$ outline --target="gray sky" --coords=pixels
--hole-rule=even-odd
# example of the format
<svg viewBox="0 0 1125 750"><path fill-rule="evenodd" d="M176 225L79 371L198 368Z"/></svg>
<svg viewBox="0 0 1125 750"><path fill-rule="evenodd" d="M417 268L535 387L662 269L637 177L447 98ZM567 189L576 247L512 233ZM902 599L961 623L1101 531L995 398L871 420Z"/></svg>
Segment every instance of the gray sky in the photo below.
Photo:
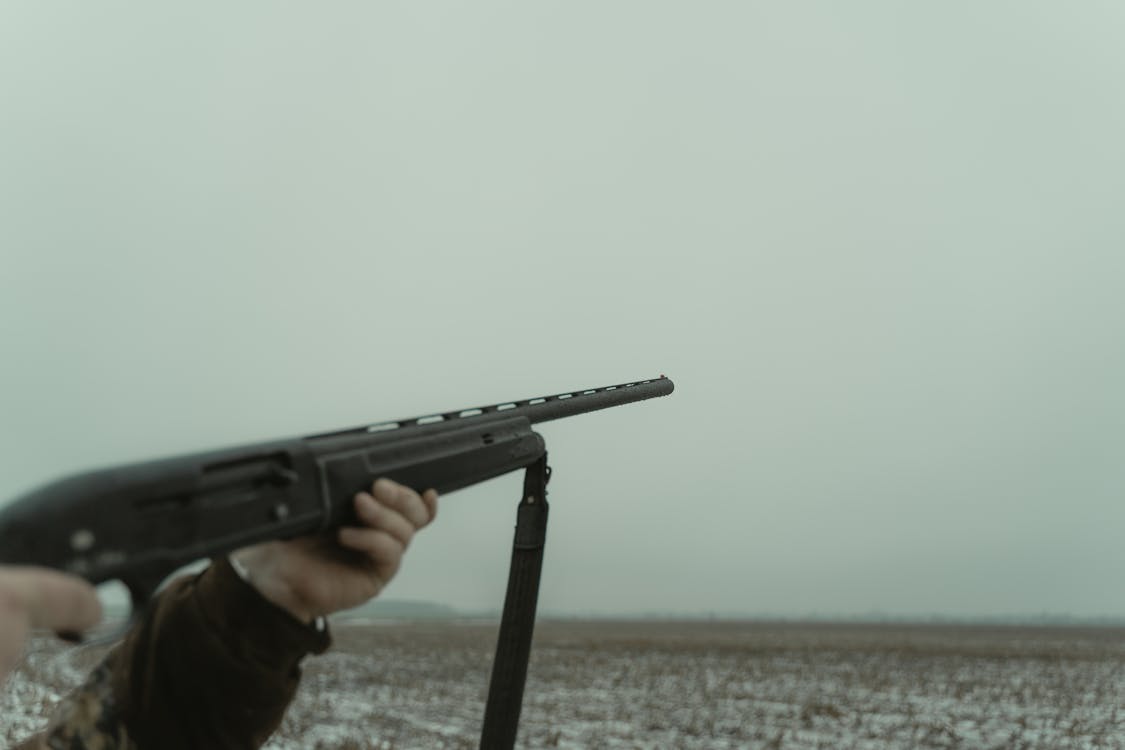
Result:
<svg viewBox="0 0 1125 750"><path fill-rule="evenodd" d="M1123 615L1125 444L1125 294L1125 93L1124 9L1117 3L399 3L142 5L26 2L0 5L0 499L77 469L668 373L678 385L673 397L543 426L554 465L552 520L541 607L576 611L691 611ZM502 600L519 477L513 475L446 497L438 524L419 539L388 596L497 608Z"/></svg>

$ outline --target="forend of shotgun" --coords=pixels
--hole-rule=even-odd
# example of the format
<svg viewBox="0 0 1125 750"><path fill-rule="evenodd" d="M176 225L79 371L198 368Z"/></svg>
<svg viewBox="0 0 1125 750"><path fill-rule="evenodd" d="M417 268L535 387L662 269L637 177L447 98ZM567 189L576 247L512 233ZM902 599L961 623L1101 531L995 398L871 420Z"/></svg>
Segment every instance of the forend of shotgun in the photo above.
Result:
<svg viewBox="0 0 1125 750"><path fill-rule="evenodd" d="M135 609L144 605L167 575L196 560L218 556L249 544L328 531L353 521L351 498L378 477L387 477L421 491L432 487L444 494L528 466L545 455L545 442L531 425L672 393L672 381L664 377L383 422L304 437L283 439L84 472L53 481L21 497L0 510L0 563L47 566L82 576L93 584L119 579L129 589Z"/></svg>

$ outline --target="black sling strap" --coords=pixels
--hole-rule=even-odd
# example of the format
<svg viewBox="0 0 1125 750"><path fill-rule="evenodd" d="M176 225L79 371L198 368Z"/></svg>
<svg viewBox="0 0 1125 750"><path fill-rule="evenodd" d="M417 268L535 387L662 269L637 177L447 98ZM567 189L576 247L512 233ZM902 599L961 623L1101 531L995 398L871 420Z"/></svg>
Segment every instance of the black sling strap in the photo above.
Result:
<svg viewBox="0 0 1125 750"><path fill-rule="evenodd" d="M526 469L523 496L518 507L512 560L485 713L480 746L482 750L511 750L515 743L531 646L544 549L548 510L546 486L550 476L545 453L540 459Z"/></svg>

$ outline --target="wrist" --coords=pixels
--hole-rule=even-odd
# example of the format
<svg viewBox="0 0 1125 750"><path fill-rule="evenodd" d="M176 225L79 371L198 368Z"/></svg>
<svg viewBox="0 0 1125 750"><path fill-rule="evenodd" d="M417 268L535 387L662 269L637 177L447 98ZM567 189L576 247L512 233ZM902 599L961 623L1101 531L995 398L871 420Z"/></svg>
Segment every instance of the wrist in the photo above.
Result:
<svg viewBox="0 0 1125 750"><path fill-rule="evenodd" d="M232 566L241 578L249 584L266 600L287 612L301 623L312 624L317 615L304 605L284 576L280 574L275 553L272 549L272 542L241 549L228 556Z"/></svg>

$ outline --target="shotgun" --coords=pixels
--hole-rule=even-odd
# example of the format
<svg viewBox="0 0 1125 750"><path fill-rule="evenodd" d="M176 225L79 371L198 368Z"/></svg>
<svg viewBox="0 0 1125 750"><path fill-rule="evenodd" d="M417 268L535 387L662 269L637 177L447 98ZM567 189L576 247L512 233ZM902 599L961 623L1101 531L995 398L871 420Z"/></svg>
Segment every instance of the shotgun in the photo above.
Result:
<svg viewBox="0 0 1125 750"><path fill-rule="evenodd" d="M283 439L84 472L56 480L26 494L0 510L0 563L46 566L79 575L95 585L118 579L129 590L135 612L144 607L164 579L184 565L260 542L326 532L354 521L352 497L379 477L387 477L421 492L430 487L444 494L532 465L546 455L545 441L531 425L670 394L673 382L664 377L391 421L298 438Z"/></svg>

